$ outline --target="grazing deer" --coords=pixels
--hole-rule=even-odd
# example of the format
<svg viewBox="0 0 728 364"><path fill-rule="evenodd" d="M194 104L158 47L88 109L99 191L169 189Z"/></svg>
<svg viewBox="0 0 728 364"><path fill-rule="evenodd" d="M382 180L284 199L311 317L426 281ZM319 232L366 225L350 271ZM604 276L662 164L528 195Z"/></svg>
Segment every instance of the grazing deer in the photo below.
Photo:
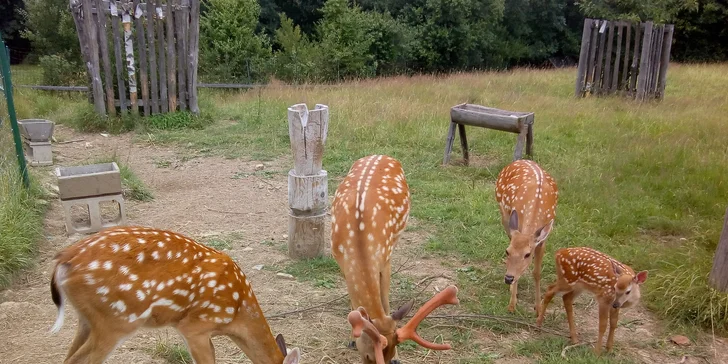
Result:
<svg viewBox="0 0 728 364"><path fill-rule="evenodd" d="M573 301L584 289L595 295L599 305L599 326L598 339L595 346L596 355L600 354L603 337L607 327L607 319L609 319L609 332L606 347L607 351L611 350L613 344L614 332L617 326L620 309L632 307L638 303L641 297L640 286L647 279L648 271L642 271L636 274L633 269L603 253L587 247L561 248L555 254L557 280L554 284L550 285L545 293L536 324L541 327L547 307L555 294L563 293L562 298L569 326L571 340L574 345L578 342L573 312Z"/></svg>
<svg viewBox="0 0 728 364"><path fill-rule="evenodd" d="M509 245L506 250L506 266L505 283L509 285L511 294L508 310L514 312L517 302L517 287L519 279L529 266L532 260L534 261L533 275L535 283L535 310L539 313L541 268L543 256L545 251L545 242L553 227L558 196L558 189L555 180L535 162L528 160L517 160L506 166L498 175L495 192L501 215L504 228L510 240Z"/></svg>
<svg viewBox="0 0 728 364"><path fill-rule="evenodd" d="M182 335L195 364L211 364L215 362L215 353L211 337L221 335L229 336L254 364L295 364L300 362L300 351L296 347L288 354L282 334L274 338L246 276L229 256L174 232L144 227L127 226L107 229L85 238L55 255L50 287L53 300L60 312L52 330L55 334L62 326L64 319L64 298L77 310L79 318L78 329L64 363L103 363L112 351L140 328L172 326Z"/></svg>
<svg viewBox="0 0 728 364"><path fill-rule="evenodd" d="M423 340L415 331L418 324L435 308L444 304L458 304L457 288L449 287L428 301L404 327L397 329L397 324L411 309L414 302L409 302L390 314L389 296L391 273L391 253L408 219L410 207L410 193L400 162L390 157L382 155L373 155L356 160L344 180L338 186L332 206L332 226L331 231L332 253L344 275L353 311L347 316L353 329L351 346L356 346L364 363L399 363L396 347L401 342L410 339L427 348L438 350L449 350L451 345L434 344Z"/></svg>

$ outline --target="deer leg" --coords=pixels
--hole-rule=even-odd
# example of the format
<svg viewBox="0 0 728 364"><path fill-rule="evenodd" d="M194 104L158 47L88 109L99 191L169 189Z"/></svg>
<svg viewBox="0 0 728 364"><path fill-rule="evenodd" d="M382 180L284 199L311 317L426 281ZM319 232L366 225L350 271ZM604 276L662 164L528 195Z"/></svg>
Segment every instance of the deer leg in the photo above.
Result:
<svg viewBox="0 0 728 364"><path fill-rule="evenodd" d="M83 317L79 317L77 331L76 329L76 334L69 349L65 361L72 357L87 340L88 340L90 332L90 328L88 324Z"/></svg>
<svg viewBox="0 0 728 364"><path fill-rule="evenodd" d="M545 316L545 312L548 306L556 293L560 291L559 287L558 282L550 285L547 289L546 293L544 294L543 301L540 306L540 308L538 312L538 316L537 320L536 325L540 327L541 326Z"/></svg>
<svg viewBox="0 0 728 364"><path fill-rule="evenodd" d="M108 330L108 328L100 329L95 329L91 328L86 340L74 354L63 363L66 364L102 364L113 350L118 346L130 332L116 328L113 330Z"/></svg>
<svg viewBox="0 0 728 364"><path fill-rule="evenodd" d="M517 302L517 290L518 280L515 280L510 286L510 291L511 295L508 307L508 311L510 312L514 312Z"/></svg>
<svg viewBox="0 0 728 364"><path fill-rule="evenodd" d="M607 352L612 350L614 338L614 334L617 327L619 315L619 309L612 308L610 311L610 323L609 330L606 347Z"/></svg>
<svg viewBox="0 0 728 364"><path fill-rule="evenodd" d="M546 243L544 242L535 247L534 266L533 274L535 285L535 304L534 308L537 314L540 312L541 297L540 284L542 268L542 262L545 251L544 244Z"/></svg>
<svg viewBox="0 0 728 364"><path fill-rule="evenodd" d="M567 316L567 320L569 327L572 344L578 343L578 337L574 320L573 302L576 296L575 290L570 292L566 293L562 296L564 306Z"/></svg>
<svg viewBox="0 0 728 364"><path fill-rule="evenodd" d="M610 305L600 302L599 305L599 326L598 337L597 341L595 345L595 354L600 356L601 352L601 347L604 335L607 328L607 322L609 315L610 309L611 309Z"/></svg>

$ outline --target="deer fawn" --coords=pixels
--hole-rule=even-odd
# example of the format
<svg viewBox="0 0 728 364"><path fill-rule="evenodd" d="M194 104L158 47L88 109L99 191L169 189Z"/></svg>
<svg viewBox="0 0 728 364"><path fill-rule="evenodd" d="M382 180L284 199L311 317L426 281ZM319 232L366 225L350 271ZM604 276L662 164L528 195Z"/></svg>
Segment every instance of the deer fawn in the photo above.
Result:
<svg viewBox="0 0 728 364"><path fill-rule="evenodd" d="M64 363L102 363L115 348L140 328L172 326L182 335L195 364L215 363L215 354L211 337L221 335L229 336L253 363L296 364L301 360L298 347L287 353L285 341L280 334L274 338L246 276L229 256L174 232L144 227L129 226L107 229L85 238L61 251L55 256L51 284L52 299L60 311L52 332L59 332L64 320L64 297L77 310L79 318L78 329Z"/></svg>
<svg viewBox="0 0 728 364"><path fill-rule="evenodd" d="M415 331L418 324L434 309L444 304L458 304L457 288L452 286L439 293L427 302L404 327L397 329L397 324L412 308L414 302L409 302L390 314L389 296L391 273L391 253L408 219L410 207L410 194L400 162L390 157L382 155L373 155L356 160L344 180L338 186L332 206L332 226L331 231L332 253L338 264L345 279L353 311L349 314L348 319L353 329L351 346L355 345L359 352L363 363L399 363L396 347L401 342L410 339L427 348L438 350L449 350L451 345L434 344L423 340Z"/></svg>
<svg viewBox="0 0 728 364"><path fill-rule="evenodd" d="M554 284L550 285L544 296L536 324L540 327L543 321L546 309L554 295L558 293L564 293L562 298L568 321L572 343L576 344L578 340L574 322L573 307L573 301L584 289L595 295L599 305L599 326L598 339L595 346L596 355L600 354L603 337L606 330L608 318L610 324L606 347L607 351L611 350L613 344L614 332L617 326L620 309L634 306L640 300L640 285L644 283L648 275L647 271L642 271L636 274L632 268L619 262L605 254L587 247L563 248L558 250L555 255L557 280Z"/></svg>
<svg viewBox="0 0 728 364"><path fill-rule="evenodd" d="M510 285L511 298L507 310L514 312L517 301L517 287L519 279L529 266L533 259L534 263L533 275L535 282L535 310L539 313L541 268L545 247L545 242L553 227L558 196L558 189L555 180L537 164L529 160L517 160L506 166L498 175L496 186L496 199L499 205L503 226L510 240L509 245L506 250L506 266L505 283Z"/></svg>

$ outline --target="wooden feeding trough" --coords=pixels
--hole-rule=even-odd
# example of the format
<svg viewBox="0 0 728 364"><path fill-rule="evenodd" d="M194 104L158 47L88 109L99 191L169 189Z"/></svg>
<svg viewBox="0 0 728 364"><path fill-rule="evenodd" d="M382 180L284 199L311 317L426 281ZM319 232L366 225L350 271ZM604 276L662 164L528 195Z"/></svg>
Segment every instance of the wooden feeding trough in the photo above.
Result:
<svg viewBox="0 0 728 364"><path fill-rule="evenodd" d="M443 164L449 164L455 136L455 129L457 127L463 152L464 162L468 166L469 160L468 146L465 125L504 131L518 134L513 160L517 160L522 158L524 143L526 147L526 154L531 156L533 151L533 126L535 115L533 112L525 112L509 111L472 104L463 103L452 107L450 115L451 121L448 132L444 156Z"/></svg>
<svg viewBox="0 0 728 364"><path fill-rule="evenodd" d="M50 141L53 133L55 124L51 121L43 119L26 119L17 121L23 142L23 148L29 164L35 166L47 166L53 164L51 141Z"/></svg>
<svg viewBox="0 0 728 364"><path fill-rule="evenodd" d="M106 228L125 224L125 209L122 191L120 171L118 166L115 162L107 163L69 167L62 167L56 168L56 175L58 179L59 196L64 209L67 233L93 233ZM87 206L89 224L84 225L78 225L74 223L71 208L77 205ZM118 216L107 221L103 220L100 206L101 202L115 202L118 207Z"/></svg>

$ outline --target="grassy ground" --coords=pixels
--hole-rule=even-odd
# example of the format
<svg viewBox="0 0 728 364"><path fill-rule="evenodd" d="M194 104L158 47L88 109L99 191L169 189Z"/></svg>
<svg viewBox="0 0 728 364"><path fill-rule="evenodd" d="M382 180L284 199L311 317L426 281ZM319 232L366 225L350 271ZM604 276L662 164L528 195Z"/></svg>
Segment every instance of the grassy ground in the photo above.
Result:
<svg viewBox="0 0 728 364"><path fill-rule="evenodd" d="M22 184L17 162L9 121L5 120L0 128L0 289L10 283L14 273L21 269L32 266L37 249L37 245L43 237L43 215L46 204L40 188L36 184L31 173L31 189L25 189ZM7 120L4 100L0 105L0 117Z"/></svg>
<svg viewBox="0 0 728 364"><path fill-rule="evenodd" d="M215 124L178 118L142 122L164 130L180 123L197 128L140 133L137 140L188 146L203 154L270 159L290 153L286 109L299 102L329 104L331 115L324 164L329 173L331 194L355 159L374 153L390 154L402 161L413 196L413 215L432 233L426 247L433 253L458 258L464 267L459 274L464 304L474 312L504 315L509 295L501 280L503 253L506 243L492 189L496 175L511 159L516 135L496 131L468 129L472 160L470 166L441 166L450 107L463 102L536 113L534 159L555 177L561 191L555 227L547 244L544 278L546 284L553 280L553 252L563 246L592 246L638 269L651 271L643 291L645 304L670 322L728 329L728 296L708 288L707 278L728 200L728 166L727 129L723 127L728 108L725 86L728 81L728 65L671 65L665 99L660 103L639 104L619 97L573 99L573 69L541 71L524 70L495 74L463 74L446 77L389 78L335 86L287 87L273 85L264 89L245 92L201 91L201 108ZM86 127L77 116L89 112L85 99L76 95L57 96L26 91L20 94L19 113ZM327 260L316 265L288 267L292 271L331 268ZM525 297L532 297L530 278L519 286ZM518 313L530 317L532 308L522 301ZM564 343L532 342L535 347L544 348ZM326 285L328 273L315 278L316 284Z"/></svg>

